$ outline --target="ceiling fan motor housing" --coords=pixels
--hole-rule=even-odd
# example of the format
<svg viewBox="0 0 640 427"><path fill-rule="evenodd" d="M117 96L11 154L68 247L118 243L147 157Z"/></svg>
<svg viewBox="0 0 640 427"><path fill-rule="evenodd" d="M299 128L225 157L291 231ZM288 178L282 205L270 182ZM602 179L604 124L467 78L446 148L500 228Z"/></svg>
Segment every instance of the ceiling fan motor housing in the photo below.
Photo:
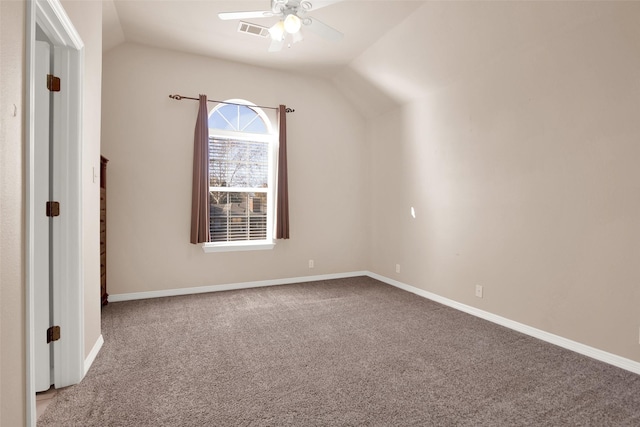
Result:
<svg viewBox="0 0 640 427"><path fill-rule="evenodd" d="M272 11L277 14L283 14L290 13L298 15L303 14L311 10L313 6L311 2L306 0L298 1L300 0L272 0Z"/></svg>

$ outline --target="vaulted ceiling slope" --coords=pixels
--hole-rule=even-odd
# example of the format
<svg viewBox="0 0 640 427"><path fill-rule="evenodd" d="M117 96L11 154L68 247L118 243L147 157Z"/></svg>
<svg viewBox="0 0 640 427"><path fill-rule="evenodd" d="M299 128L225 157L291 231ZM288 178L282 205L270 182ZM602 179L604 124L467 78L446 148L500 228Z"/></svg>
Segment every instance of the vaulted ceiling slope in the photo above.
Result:
<svg viewBox="0 0 640 427"><path fill-rule="evenodd" d="M303 41L279 52L268 53L269 40L237 32L237 21L220 21L217 16L219 12L268 9L269 0L249 1L191 1L105 0L104 44L106 50L124 41L174 50L329 79L349 98L365 117L375 117L393 106L399 105L461 81L473 78L475 73L487 66L526 49L542 49L573 33L575 28L587 26L590 31L597 32L605 20L614 20L621 40L629 44L629 51L640 55L640 2L494 2L458 1L343 0L315 10L312 15L343 32L345 38L339 43L329 42L312 33L305 32ZM277 18L262 18L249 21L265 26L271 26ZM324 0L315 0L315 4L321 6Z"/></svg>

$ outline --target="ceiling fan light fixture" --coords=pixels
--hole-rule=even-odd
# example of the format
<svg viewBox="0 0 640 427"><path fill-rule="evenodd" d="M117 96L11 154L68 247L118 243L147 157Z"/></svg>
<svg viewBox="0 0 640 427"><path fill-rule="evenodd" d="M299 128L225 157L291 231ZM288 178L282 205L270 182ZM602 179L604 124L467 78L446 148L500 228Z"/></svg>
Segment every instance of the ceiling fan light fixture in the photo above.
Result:
<svg viewBox="0 0 640 427"><path fill-rule="evenodd" d="M275 41L279 41L284 40L285 34L285 26L283 21L279 21L271 27L270 26L269 31L271 38Z"/></svg>
<svg viewBox="0 0 640 427"><path fill-rule="evenodd" d="M302 24L300 18L294 14L292 13L288 14L284 20L284 28L286 32L290 34L294 34L298 32L300 29Z"/></svg>
<svg viewBox="0 0 640 427"><path fill-rule="evenodd" d="M299 31L299 32L292 34L292 39L294 43L294 44L299 42L303 40L304 38L302 32Z"/></svg>

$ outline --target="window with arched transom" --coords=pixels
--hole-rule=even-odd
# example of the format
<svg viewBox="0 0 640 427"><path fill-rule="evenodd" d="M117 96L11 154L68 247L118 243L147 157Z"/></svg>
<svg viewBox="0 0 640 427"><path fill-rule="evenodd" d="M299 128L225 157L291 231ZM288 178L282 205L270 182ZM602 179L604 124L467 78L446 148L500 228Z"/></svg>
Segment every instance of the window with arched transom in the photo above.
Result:
<svg viewBox="0 0 640 427"><path fill-rule="evenodd" d="M257 247L263 244L267 247L273 244L273 234L275 154L277 147L277 132L272 123L277 123L275 112L267 111L244 100L235 99L218 104L209 114L209 169L210 219L209 223L211 242L208 246L226 248L241 247L247 244Z"/></svg>

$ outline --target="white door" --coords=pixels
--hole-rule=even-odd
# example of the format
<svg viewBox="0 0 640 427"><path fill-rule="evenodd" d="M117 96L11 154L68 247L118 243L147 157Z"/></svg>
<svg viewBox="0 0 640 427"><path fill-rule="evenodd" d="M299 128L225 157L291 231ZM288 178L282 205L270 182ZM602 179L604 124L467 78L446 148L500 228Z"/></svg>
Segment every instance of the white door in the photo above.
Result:
<svg viewBox="0 0 640 427"><path fill-rule="evenodd" d="M47 85L47 76L50 72L50 45L46 42L36 40L35 95L35 108L34 193L35 218L34 225L35 242L34 247L34 302L35 334L34 341L35 363L35 378L36 392L48 390L53 382L52 371L52 362L50 346L47 342L47 330L50 325L50 279L51 275L50 250L50 218L46 216L46 202L50 200L50 95Z"/></svg>

